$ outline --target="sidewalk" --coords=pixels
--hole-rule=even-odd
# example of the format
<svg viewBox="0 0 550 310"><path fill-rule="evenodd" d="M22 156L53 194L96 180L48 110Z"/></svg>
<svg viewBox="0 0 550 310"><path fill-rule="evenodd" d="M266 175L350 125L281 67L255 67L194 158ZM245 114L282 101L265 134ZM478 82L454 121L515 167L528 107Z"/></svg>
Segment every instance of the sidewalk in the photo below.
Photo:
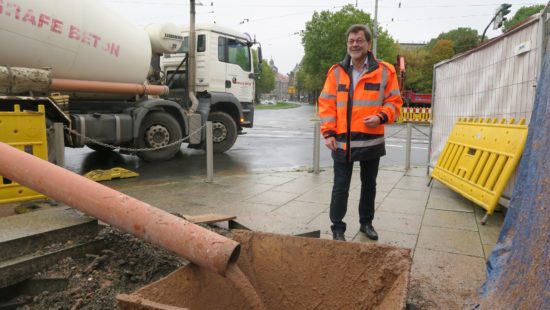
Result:
<svg viewBox="0 0 550 310"><path fill-rule="evenodd" d="M373 224L380 236L379 242L412 249L413 263L409 301L421 309L459 309L467 296L481 285L485 278L485 261L497 240L503 220L502 212L492 215L484 227L479 223L485 211L434 180L432 187L427 187L426 167L413 168L407 172L398 167L381 167L378 177L376 204L377 210ZM223 213L236 216L239 223L253 230L283 234L297 234L317 230L321 230L321 238L332 239L328 211L332 185L332 167L327 167L319 175L302 171L275 171L237 175L214 175L214 183L206 183L201 178L171 179L144 184L124 186L124 182L114 183L114 188L170 212L193 215L209 213ZM346 238L352 242L372 242L359 232L357 205L359 200L359 172L357 168L353 176L347 214L344 220L348 223Z"/></svg>

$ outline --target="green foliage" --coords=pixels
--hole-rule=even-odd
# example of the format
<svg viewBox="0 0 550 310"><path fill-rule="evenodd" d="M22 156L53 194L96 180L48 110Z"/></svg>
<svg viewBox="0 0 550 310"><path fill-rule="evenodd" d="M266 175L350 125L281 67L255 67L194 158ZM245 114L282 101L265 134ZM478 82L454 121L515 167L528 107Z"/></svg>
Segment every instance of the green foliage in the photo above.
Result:
<svg viewBox="0 0 550 310"><path fill-rule="evenodd" d="M302 43L304 47L305 54L303 59L302 68L298 76L298 88L303 90L314 91L321 89L327 72L332 65L341 61L345 56L347 50L345 32L352 24L365 24L370 27L372 27L371 19L369 14L350 5L346 5L340 11L334 12L327 11L315 12L312 16L311 20L306 23L305 30L302 35ZM386 31L379 30L377 53L378 58L386 60L393 63L397 53L396 45L393 40Z"/></svg>
<svg viewBox="0 0 550 310"><path fill-rule="evenodd" d="M432 46L427 46L421 49L407 50L402 50L401 55L405 56L406 67L405 90L412 90L421 93L431 93L433 80L433 68L435 64L441 61L452 58L454 55L454 44L451 40L441 39L436 41Z"/></svg>
<svg viewBox="0 0 550 310"><path fill-rule="evenodd" d="M430 49L440 40L448 40L453 42L454 50L454 54L458 54L474 48L479 44L480 40L477 30L469 28L462 27L443 33L441 33L438 37L433 39L427 44L427 48Z"/></svg>
<svg viewBox="0 0 550 310"><path fill-rule="evenodd" d="M502 31L505 32L512 28L530 16L540 12L540 11L544 9L545 5L541 4L540 5L536 5L524 7L520 8L511 19L504 22L503 25Z"/></svg>
<svg viewBox="0 0 550 310"><path fill-rule="evenodd" d="M427 49L423 48L418 49L410 49L402 50L401 55L404 56L406 65L406 76L404 89L422 93L431 92L431 82L428 77L432 69L428 60L430 54Z"/></svg>
<svg viewBox="0 0 550 310"><path fill-rule="evenodd" d="M256 96L258 97L262 94L268 93L272 91L275 87L275 73L271 69L267 61L263 60L261 64L261 73L256 76Z"/></svg>
<svg viewBox="0 0 550 310"><path fill-rule="evenodd" d="M253 50L253 62L255 74L255 94L256 98L260 98L261 94L270 93L275 87L275 75L266 61L263 59L261 65L258 64L258 54L257 50Z"/></svg>

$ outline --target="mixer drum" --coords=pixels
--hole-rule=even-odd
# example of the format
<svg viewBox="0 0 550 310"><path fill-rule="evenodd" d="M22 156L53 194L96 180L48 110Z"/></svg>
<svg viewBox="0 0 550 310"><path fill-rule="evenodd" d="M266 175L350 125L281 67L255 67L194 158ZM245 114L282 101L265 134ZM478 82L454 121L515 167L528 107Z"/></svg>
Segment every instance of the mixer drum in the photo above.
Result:
<svg viewBox="0 0 550 310"><path fill-rule="evenodd" d="M62 1L58 0L12 0L0 2L0 60L0 64L14 66L38 68L52 68L54 78L132 83L144 83L150 66L151 52L151 44L146 31L133 25L99 0Z"/></svg>

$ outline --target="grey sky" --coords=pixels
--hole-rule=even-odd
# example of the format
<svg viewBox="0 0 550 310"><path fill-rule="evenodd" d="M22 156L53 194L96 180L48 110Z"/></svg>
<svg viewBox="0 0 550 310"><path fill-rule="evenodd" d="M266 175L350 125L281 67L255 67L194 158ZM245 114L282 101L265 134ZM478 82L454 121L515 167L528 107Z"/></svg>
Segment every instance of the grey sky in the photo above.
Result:
<svg viewBox="0 0 550 310"><path fill-rule="evenodd" d="M195 0L205 5L196 7L197 23L208 23L212 22L254 35L262 45L264 58L273 59L280 73L289 73L304 55L300 36L296 34L305 28L305 23L310 20L314 11L328 10L336 11L346 4L351 4L368 13L374 18L375 1L309 0L224 0ZM400 42L426 42L444 32L461 27L469 27L475 29L481 34L491 19L497 7L504 2L512 4L510 18L520 7L538 4L546 4L546 1L520 0L507 1L467 0L463 1L449 0L378 0L378 18L380 26L388 31L393 38ZM182 25L189 23L189 0L106 0L108 4L137 25L142 26L152 23L167 21ZM490 38L501 33L490 26L487 33ZM343 40L335 44L345 44Z"/></svg>

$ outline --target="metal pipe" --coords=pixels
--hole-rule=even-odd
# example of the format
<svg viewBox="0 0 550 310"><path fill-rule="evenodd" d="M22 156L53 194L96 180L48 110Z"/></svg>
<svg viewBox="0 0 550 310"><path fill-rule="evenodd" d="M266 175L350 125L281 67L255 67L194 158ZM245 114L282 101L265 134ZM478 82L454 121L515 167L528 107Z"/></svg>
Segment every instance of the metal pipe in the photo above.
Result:
<svg viewBox="0 0 550 310"><path fill-rule="evenodd" d="M373 40L372 53L376 56L377 51L378 31L378 0L375 0L375 15L373 29Z"/></svg>
<svg viewBox="0 0 550 310"><path fill-rule="evenodd" d="M405 169L405 170L409 170L410 169L411 155L411 149L412 129L412 124L411 122L407 122L407 130L406 149Z"/></svg>
<svg viewBox="0 0 550 310"><path fill-rule="evenodd" d="M141 201L107 187L10 146L0 141L0 175L52 198L120 229L177 254L198 265L224 275L229 264L236 261L240 252L240 245L236 242Z"/></svg>
<svg viewBox="0 0 550 310"><path fill-rule="evenodd" d="M212 121L208 121L206 124L206 142L207 164L207 182L213 182L213 125Z"/></svg>
<svg viewBox="0 0 550 310"><path fill-rule="evenodd" d="M76 92L99 93L126 94L134 94L143 95L147 94L152 95L163 95L169 93L169 87L162 85L149 85L143 84L123 83L79 80L61 79L52 79L50 90L55 91Z"/></svg>
<svg viewBox="0 0 550 310"><path fill-rule="evenodd" d="M320 122L316 121L315 123L314 121L314 148L313 165L313 169L314 173L319 174L320 170Z"/></svg>
<svg viewBox="0 0 550 310"><path fill-rule="evenodd" d="M190 15L189 36L189 40L188 63L188 73L187 71L189 97L192 103L191 107L189 109L189 113L194 113L199 105L199 102L196 96L196 42L195 19L196 12L195 9L195 0L190 0Z"/></svg>

